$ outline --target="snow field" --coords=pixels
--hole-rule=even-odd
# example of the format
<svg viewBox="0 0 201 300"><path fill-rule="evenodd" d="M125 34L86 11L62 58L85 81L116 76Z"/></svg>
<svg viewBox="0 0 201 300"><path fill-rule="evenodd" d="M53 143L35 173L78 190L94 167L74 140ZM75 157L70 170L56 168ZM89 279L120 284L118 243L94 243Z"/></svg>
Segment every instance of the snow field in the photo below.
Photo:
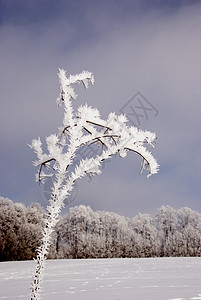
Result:
<svg viewBox="0 0 201 300"><path fill-rule="evenodd" d="M186 300L201 299L201 258L165 258L117 259L61 260L49 260L46 264L46 271L43 283L43 290L41 294L43 300L63 300L67 299L72 300L136 300ZM33 261L25 261L21 262L0 262L0 299L19 299L26 300L30 299L30 287L35 264Z"/></svg>

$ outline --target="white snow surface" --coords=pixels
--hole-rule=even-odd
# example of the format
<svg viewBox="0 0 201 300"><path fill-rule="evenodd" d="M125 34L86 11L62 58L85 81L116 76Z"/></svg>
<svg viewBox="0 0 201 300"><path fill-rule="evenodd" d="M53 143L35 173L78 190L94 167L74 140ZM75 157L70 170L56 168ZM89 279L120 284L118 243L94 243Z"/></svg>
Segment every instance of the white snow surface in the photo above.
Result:
<svg viewBox="0 0 201 300"><path fill-rule="evenodd" d="M43 280L43 289L41 293L41 299L46 300L58 300L60 299L79 300L174 300L201 299L201 258L142 258L138 259L134 258L110 259L48 260L46 266L45 276ZM23 261L19 262L0 262L0 299L22 299L30 300L30 289L35 263L32 261Z"/></svg>

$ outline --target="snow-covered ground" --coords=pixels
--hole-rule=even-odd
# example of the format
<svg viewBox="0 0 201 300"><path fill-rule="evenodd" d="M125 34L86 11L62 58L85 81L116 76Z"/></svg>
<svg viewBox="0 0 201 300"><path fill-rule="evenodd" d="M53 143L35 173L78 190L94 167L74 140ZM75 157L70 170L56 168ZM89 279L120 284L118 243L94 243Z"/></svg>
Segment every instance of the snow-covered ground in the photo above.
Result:
<svg viewBox="0 0 201 300"><path fill-rule="evenodd" d="M151 258L147 259L100 259L78 260L52 260L47 262L46 267L46 274L44 278L42 297L43 300L61 300L65 299L74 300L174 300L201 299L201 258ZM22 262L0 262L0 299L24 299L29 300L30 285L35 264L32 260Z"/></svg>

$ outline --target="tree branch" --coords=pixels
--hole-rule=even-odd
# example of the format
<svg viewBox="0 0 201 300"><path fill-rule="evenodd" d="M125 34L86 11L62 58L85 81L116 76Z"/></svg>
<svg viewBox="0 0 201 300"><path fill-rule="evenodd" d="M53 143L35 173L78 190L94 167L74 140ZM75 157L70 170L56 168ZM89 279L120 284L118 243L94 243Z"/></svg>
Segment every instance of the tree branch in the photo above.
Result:
<svg viewBox="0 0 201 300"><path fill-rule="evenodd" d="M40 165L39 174L38 172L39 180L40 182L41 180L41 175L40 177L42 170L42 168L45 167L46 164L52 161L56 161L56 159L54 158L52 158L46 161L41 164Z"/></svg>

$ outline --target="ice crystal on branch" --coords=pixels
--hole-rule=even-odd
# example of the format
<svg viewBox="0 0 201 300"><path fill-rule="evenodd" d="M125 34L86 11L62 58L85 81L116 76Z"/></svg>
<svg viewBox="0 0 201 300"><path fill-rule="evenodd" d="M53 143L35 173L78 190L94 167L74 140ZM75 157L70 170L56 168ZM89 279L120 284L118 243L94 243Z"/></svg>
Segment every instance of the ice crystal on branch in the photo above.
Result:
<svg viewBox="0 0 201 300"><path fill-rule="evenodd" d="M72 102L77 97L73 85L81 82L86 89L90 83L94 85L94 78L92 72L84 71L81 74L66 76L66 71L59 69L60 93L56 103L64 108L64 115L63 122L58 134L52 134L46 138L46 145L47 153L43 153L42 144L40 138L33 140L30 146L37 155L37 160L33 163L38 169L37 176L37 180L43 182L46 178L54 175L54 179L51 196L49 201L41 245L38 250L38 254L36 260L37 263L33 281L31 299L39 299L40 286L44 267L45 260L47 257L51 241L51 235L58 220L59 213L64 205L64 201L70 194L77 179L87 175L92 176L101 173L100 167L102 162L114 155L118 155L123 158L131 151L139 154L142 158L142 167L141 172L144 168L148 170L148 176L157 173L158 169L158 165L155 159L145 146L149 145L153 147L153 143L155 139L155 134L148 131L143 131L135 127L126 126L127 120L123 114L119 116L114 113L110 113L107 120L101 119L99 111L87 105L81 106L74 113ZM91 145L94 144L101 148L101 152L94 157L89 158L78 161L73 171L70 167L74 164L78 150L82 147Z"/></svg>

